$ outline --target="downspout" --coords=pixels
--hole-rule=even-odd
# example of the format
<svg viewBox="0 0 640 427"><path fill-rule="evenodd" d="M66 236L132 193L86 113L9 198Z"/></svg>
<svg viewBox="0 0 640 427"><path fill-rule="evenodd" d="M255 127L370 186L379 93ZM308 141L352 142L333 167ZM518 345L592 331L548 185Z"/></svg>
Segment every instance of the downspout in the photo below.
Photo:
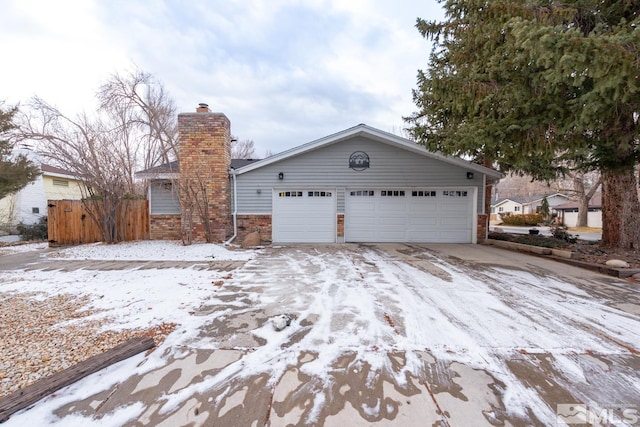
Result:
<svg viewBox="0 0 640 427"><path fill-rule="evenodd" d="M233 240L237 237L237 193L236 178L235 171L231 171L231 173L233 184L233 215L232 213L233 218L233 222L234 232L230 239L223 244L226 246L230 245Z"/></svg>

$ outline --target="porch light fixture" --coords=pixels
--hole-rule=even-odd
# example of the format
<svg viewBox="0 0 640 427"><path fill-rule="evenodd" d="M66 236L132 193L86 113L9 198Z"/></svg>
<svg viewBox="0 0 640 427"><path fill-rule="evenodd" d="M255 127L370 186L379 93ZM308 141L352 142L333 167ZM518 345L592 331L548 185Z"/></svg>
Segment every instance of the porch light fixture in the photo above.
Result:
<svg viewBox="0 0 640 427"><path fill-rule="evenodd" d="M472 172L467 172L466 175L467 179L473 179L474 177L474 173Z"/></svg>
<svg viewBox="0 0 640 427"><path fill-rule="evenodd" d="M278 174L278 178L279 180L283 180L284 178L284 174L283 172L279 172Z"/></svg>

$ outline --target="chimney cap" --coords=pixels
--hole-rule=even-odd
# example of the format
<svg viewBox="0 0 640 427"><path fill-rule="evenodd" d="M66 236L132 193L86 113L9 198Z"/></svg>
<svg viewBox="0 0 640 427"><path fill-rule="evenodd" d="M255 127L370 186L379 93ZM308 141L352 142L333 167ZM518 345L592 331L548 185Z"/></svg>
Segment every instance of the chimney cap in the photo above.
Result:
<svg viewBox="0 0 640 427"><path fill-rule="evenodd" d="M199 105L196 109L196 112L201 113L211 112L210 111L210 110L207 103L199 103Z"/></svg>

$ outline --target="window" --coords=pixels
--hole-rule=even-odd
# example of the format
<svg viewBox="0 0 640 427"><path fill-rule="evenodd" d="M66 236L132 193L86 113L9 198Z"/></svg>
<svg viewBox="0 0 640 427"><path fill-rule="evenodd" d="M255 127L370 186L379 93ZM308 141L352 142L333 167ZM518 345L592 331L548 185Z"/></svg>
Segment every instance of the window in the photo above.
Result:
<svg viewBox="0 0 640 427"><path fill-rule="evenodd" d="M520 210L520 206L515 206L514 209L515 212L519 212Z"/></svg>
<svg viewBox="0 0 640 427"><path fill-rule="evenodd" d="M421 190L415 190L413 191L412 192L412 197L436 197L437 193L436 191L426 190L427 191Z"/></svg>
<svg viewBox="0 0 640 427"><path fill-rule="evenodd" d="M406 196L405 195L405 191L403 190L382 190L381 192L381 196L402 197Z"/></svg>
<svg viewBox="0 0 640 427"><path fill-rule="evenodd" d="M308 197L332 197L332 193L331 192L321 191L309 191L308 193Z"/></svg>
<svg viewBox="0 0 640 427"><path fill-rule="evenodd" d="M499 207L498 210L498 212L503 212L504 211L504 207Z"/></svg>
<svg viewBox="0 0 640 427"><path fill-rule="evenodd" d="M61 179L58 179L54 178L53 181L53 185L55 186L59 186L68 187L69 185L69 181Z"/></svg>
<svg viewBox="0 0 640 427"><path fill-rule="evenodd" d="M353 190L355 191L350 191L350 196L363 197L371 197L375 195L375 191L369 190Z"/></svg>
<svg viewBox="0 0 640 427"><path fill-rule="evenodd" d="M495 213L495 207L491 207L491 213Z"/></svg>
<svg viewBox="0 0 640 427"><path fill-rule="evenodd" d="M280 192L279 194L279 197L302 197L303 195L304 194L300 191L288 191L284 192Z"/></svg>
<svg viewBox="0 0 640 427"><path fill-rule="evenodd" d="M468 196L468 192L466 191L458 191L446 190L444 191L443 192L443 196L456 197L466 197Z"/></svg>
<svg viewBox="0 0 640 427"><path fill-rule="evenodd" d="M34 214L38 214L40 213L39 208L40 207L32 207L32 213Z"/></svg>

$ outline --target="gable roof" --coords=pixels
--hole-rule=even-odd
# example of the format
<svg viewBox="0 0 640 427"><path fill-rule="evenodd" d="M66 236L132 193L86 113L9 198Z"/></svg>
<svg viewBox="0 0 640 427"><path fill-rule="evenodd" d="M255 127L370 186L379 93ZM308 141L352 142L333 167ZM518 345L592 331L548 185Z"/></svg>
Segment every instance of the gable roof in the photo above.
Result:
<svg viewBox="0 0 640 427"><path fill-rule="evenodd" d="M43 163L41 163L40 168L43 174L49 176L65 178L70 179L78 179L76 174L73 172L57 167Z"/></svg>
<svg viewBox="0 0 640 427"><path fill-rule="evenodd" d="M602 208L602 193L595 193L588 203L589 208ZM579 207L577 201L573 201L566 203L562 204L554 207L556 210L575 209Z"/></svg>
<svg viewBox="0 0 640 427"><path fill-rule="evenodd" d="M360 123L359 125L310 142L294 148L255 162L231 171L231 173L238 175L284 160L328 146L354 137L361 136L366 138L410 151L420 155L454 165L472 171L484 174L495 180L503 177L503 174L495 170L457 158L445 156L441 154L431 152L427 150L422 146L410 140Z"/></svg>
<svg viewBox="0 0 640 427"><path fill-rule="evenodd" d="M512 197L503 198L493 201L492 202L491 206L497 206L503 204L508 201L523 205L527 205L532 204L539 202L545 197L549 198L555 196L564 197L569 201L570 197L566 195L561 193L555 192L556 193L551 193L539 195Z"/></svg>

